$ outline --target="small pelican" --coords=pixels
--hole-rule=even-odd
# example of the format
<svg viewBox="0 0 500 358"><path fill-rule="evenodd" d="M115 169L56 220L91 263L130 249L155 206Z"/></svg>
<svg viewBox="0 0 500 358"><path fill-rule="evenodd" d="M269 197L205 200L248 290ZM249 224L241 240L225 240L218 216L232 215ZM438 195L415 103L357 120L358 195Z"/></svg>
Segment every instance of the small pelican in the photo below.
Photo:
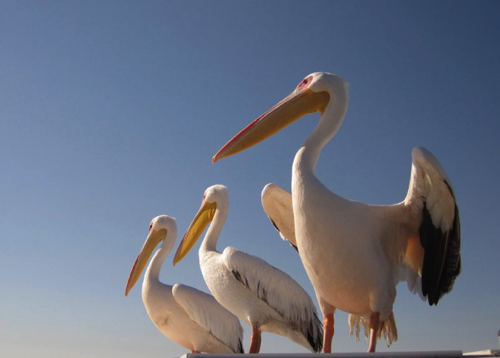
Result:
<svg viewBox="0 0 500 358"><path fill-rule="evenodd" d="M216 161L242 151L264 140L306 114L320 112L319 123L297 152L293 162L290 196L279 194L283 200L280 204L285 216L280 218L268 213L283 235L287 232L295 237L295 245L314 288L324 319L324 352L330 352L333 335L333 316L336 307L351 314L350 324L359 327L360 322L370 333L369 352L375 352L377 339L383 331L388 343L398 338L392 309L396 296L396 284L400 281L407 281L410 290L421 294L432 305L437 304L443 295L450 292L461 269L459 213L451 183L436 157L423 148L414 148L412 152L413 161L408 193L402 202L387 206L370 205L342 198L329 190L317 179L314 172L322 149L338 131L344 119L348 101L347 83L334 74L317 72L305 77L292 93L246 127L218 151L211 161Z"/></svg>
<svg viewBox="0 0 500 358"><path fill-rule="evenodd" d="M201 207L193 220L179 246L174 258L174 266L189 252L206 227L211 222L199 251L200 266L206 283L215 298L230 311L252 327L251 345L248 353L259 353L261 344L261 331L266 331L282 335L314 352L319 352L322 348L322 326L317 316L316 309L310 297L291 277L260 259L229 246L221 253L216 250L216 245L228 212L228 196L226 186L215 185L205 191Z"/></svg>
<svg viewBox="0 0 500 358"><path fill-rule="evenodd" d="M175 219L165 215L154 217L149 227L149 233L130 273L125 292L126 297L139 278L148 260L156 246L163 241L161 246L154 255L145 273L142 289L142 298L148 314L153 323L166 337L194 353L206 352L211 353L244 353L242 345L243 331L238 319L218 303L212 296L191 287L179 284L173 286L165 285L159 281L159 273L164 260L174 246L177 235L177 228Z"/></svg>

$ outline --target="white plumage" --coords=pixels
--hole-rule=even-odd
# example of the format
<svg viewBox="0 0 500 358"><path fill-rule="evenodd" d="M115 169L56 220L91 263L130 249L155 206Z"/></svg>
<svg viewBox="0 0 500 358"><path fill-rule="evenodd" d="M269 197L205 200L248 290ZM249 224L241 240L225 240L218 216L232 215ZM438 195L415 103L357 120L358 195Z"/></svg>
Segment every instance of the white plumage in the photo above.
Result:
<svg viewBox="0 0 500 358"><path fill-rule="evenodd" d="M215 185L206 190L201 208L188 229L175 255L174 264L180 261L192 247L209 223L209 227L199 251L200 268L207 285L217 301L252 327L252 333L250 353L257 353L260 349L260 331L267 331L285 336L312 351L320 351L322 347L322 328L313 303L308 294L289 276L259 258L245 253L232 247L228 247L221 253L216 250L216 245L228 211L228 200L227 189L221 185Z"/></svg>
<svg viewBox="0 0 500 358"><path fill-rule="evenodd" d="M289 192L274 184L270 183L265 186L261 195L261 200L263 208L269 218L283 239L288 241L292 247L294 247L297 251L297 245L295 235L294 219L292 205L292 197Z"/></svg>
<svg viewBox="0 0 500 358"><path fill-rule="evenodd" d="M437 159L424 148L415 148L412 153L413 159L409 189L405 200L398 204L386 206L370 205L342 198L329 190L315 177L314 171L323 146L337 133L346 113L348 98L346 83L338 76L327 73L314 73L303 79L292 93L241 131L214 156L213 162L251 147L306 114L319 111L321 115L318 125L297 152L292 166L292 190L291 194L273 185L265 187L262 198L264 209L281 233L295 245L314 288L324 317L324 352L330 352L333 333L333 315L336 308L350 313L351 330L362 325L370 329L369 351L375 351L377 337L384 333L389 343L398 338L392 309L396 294L396 283L404 279L412 292L419 292L431 305L436 304L444 294L450 292L461 269L459 216L454 193L449 180Z"/></svg>
<svg viewBox="0 0 500 358"><path fill-rule="evenodd" d="M148 236L132 268L127 284L125 295L127 295L139 278L154 248L163 240L162 245L155 253L145 273L142 289L142 296L145 307L150 318L157 328L168 338L194 352L221 353L243 353L242 341L243 337L243 330L237 318L223 307L210 295L189 286L178 284L171 286L159 282L159 273L164 260L174 246L177 235L177 228L175 219L165 215L161 215L154 218L151 222Z"/></svg>

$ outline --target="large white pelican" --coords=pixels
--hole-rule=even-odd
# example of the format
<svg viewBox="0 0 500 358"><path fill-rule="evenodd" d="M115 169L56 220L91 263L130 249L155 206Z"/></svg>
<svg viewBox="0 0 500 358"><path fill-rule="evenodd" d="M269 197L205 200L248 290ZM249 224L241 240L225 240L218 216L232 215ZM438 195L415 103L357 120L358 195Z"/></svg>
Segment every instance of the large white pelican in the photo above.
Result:
<svg viewBox="0 0 500 358"><path fill-rule="evenodd" d="M437 304L441 297L450 291L461 269L459 215L451 183L437 159L424 148L414 148L412 152L413 161L409 188L406 198L400 203L388 206L375 206L345 199L328 190L313 174L323 146L336 134L345 116L348 100L347 84L337 75L326 73L314 73L304 78L292 93L246 127L224 146L213 158L213 162L244 150L258 143L304 115L319 111L321 116L317 126L298 151L294 159L292 170L291 199L292 205L281 220L281 224L292 221L293 227L279 229L294 233L297 247L302 261L315 290L324 318L324 352L330 352L333 333L333 315L336 307L351 314L350 323L357 324L361 323L370 330L369 352L375 351L377 338L383 332L389 342L397 337L392 310L398 281L407 280L410 290L420 292L431 305ZM280 219L272 218L275 223Z"/></svg>
<svg viewBox="0 0 500 358"><path fill-rule="evenodd" d="M142 296L148 315L158 329L169 339L189 349L194 353L206 352L211 353L243 353L242 341L243 335L243 330L238 319L218 303L212 296L191 287L179 284L171 286L159 282L159 273L164 260L174 246L177 235L177 228L175 219L165 215L161 215L154 218L151 222L147 238L138 256L130 273L125 292L126 297L136 283L155 247L162 241L164 241L154 255L145 273L142 289Z"/></svg>
<svg viewBox="0 0 500 358"><path fill-rule="evenodd" d="M203 232L206 226L211 222L199 251L199 260L203 276L208 287L219 303L252 327L251 345L248 353L258 353L261 345L261 331L266 331L282 335L314 352L319 352L322 348L322 326L317 316L316 309L310 297L291 277L257 257L249 255L232 247L228 247L221 253L216 250L216 245L228 212L229 201L226 187L222 185L214 185L205 191L201 207L193 220L179 246L174 258L174 265L180 261L189 251Z"/></svg>

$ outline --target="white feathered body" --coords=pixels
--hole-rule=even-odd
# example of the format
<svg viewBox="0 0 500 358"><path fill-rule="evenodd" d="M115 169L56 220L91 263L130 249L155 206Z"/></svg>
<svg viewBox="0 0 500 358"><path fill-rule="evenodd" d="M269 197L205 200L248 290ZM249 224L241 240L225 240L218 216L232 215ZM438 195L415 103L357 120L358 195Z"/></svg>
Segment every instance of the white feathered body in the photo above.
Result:
<svg viewBox="0 0 500 358"><path fill-rule="evenodd" d="M371 312L380 312L382 321L387 319L392 311L392 306L396 295L395 284L399 279L394 277L395 267L403 260L406 247L405 242L397 239L407 229L401 223L390 219L398 209L397 207L376 207L344 199L330 192L322 185L308 185L300 193L308 197L308 201L301 200L302 196L293 202L295 212L297 244L304 266L316 290L321 307L328 303L322 298L328 298L328 302L335 307L352 314L368 317ZM387 249L397 253L396 255L387 256ZM310 236L311 231L315 233L314 238ZM314 202L314 207L307 204ZM388 258L392 256L392 263ZM314 210L319 207L323 210ZM390 245L395 243L397 247Z"/></svg>
<svg viewBox="0 0 500 358"><path fill-rule="evenodd" d="M307 293L287 275L257 257L249 255L232 247L227 247L222 253L200 249L200 265L204 279L210 291L220 304L248 324L257 323L260 330L282 335L301 345L310 349L311 345L303 335L298 333L300 324L307 324L313 320L315 315L313 303ZM279 309L295 308L285 312L279 312ZM296 322L296 327L291 326L291 322ZM289 305L282 305L283 301L287 301ZM291 318L294 314L302 316ZM279 297L280 293L286 297Z"/></svg>
<svg viewBox="0 0 500 358"><path fill-rule="evenodd" d="M178 344L191 350L195 350L199 347L207 347L207 352L212 352L216 350L209 348L210 335L205 331L201 329L199 325L192 321L182 308L177 303L173 296L172 291L173 287L168 285L157 286L151 286L148 290L146 281L144 281L143 287L143 301L147 312L151 320L159 330L167 337ZM194 345L192 340L185 337L196 337L197 341ZM232 353L228 348L226 353Z"/></svg>

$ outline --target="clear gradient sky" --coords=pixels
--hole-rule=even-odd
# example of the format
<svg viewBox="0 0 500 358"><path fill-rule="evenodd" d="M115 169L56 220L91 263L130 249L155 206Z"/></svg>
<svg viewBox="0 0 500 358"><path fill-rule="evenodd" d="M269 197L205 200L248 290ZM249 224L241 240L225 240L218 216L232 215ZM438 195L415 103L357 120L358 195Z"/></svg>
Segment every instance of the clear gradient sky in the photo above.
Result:
<svg viewBox="0 0 500 358"><path fill-rule="evenodd" d="M140 295L140 283L124 298L126 279L146 236L150 219L159 214L175 216L181 236L198 209L205 189L216 182L228 186L231 204L228 219L219 242L219 250L230 245L260 257L291 275L314 297L313 289L294 250L282 242L260 207L260 192L268 181L289 189L293 155L318 121L318 114L302 119L256 147L213 165L210 159L221 146L247 124L292 91L303 76L316 71L335 72L351 84L349 110L339 133L324 149L317 167L317 176L336 194L372 204L392 204L404 199L408 187L412 147L424 146L439 158L454 186L461 213L463 270L451 294L444 297L437 307L430 307L400 284L394 309L400 340L388 349L380 342L379 351L436 350L477 350L498 348L497 332L500 327L499 159L500 155L500 3L496 1L186 1L0 1L0 356L5 357L107 357L174 357L187 351L163 337L148 319ZM207 291L198 266L197 247L174 269L168 256L161 278L166 283L182 282ZM337 312L334 352L365 352L367 344L349 337L346 313ZM266 333L261 352L305 352L303 348L286 339ZM245 350L249 345L249 327L245 325Z"/></svg>

